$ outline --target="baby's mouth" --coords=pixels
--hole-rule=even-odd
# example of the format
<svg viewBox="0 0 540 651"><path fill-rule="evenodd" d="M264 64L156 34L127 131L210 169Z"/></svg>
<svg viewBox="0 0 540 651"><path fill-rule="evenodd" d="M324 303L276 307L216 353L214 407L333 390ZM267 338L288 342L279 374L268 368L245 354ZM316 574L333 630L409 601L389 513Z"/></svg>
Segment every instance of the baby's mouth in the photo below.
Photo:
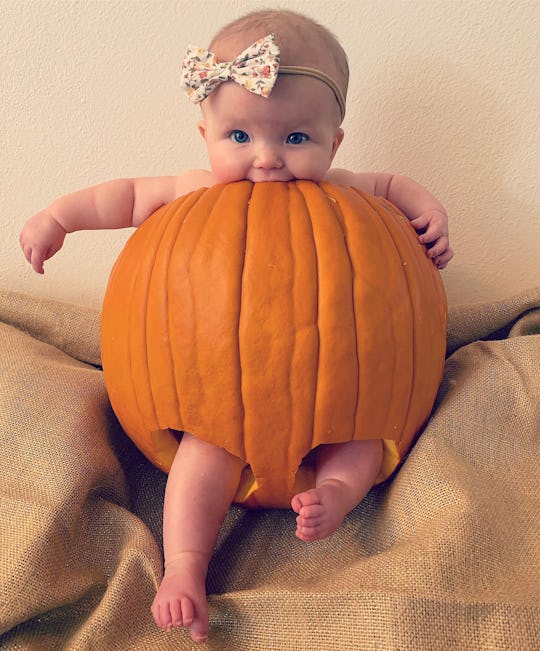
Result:
<svg viewBox="0 0 540 651"><path fill-rule="evenodd" d="M284 170L258 170L251 173L248 178L253 182L285 182L290 181L295 179L288 171Z"/></svg>

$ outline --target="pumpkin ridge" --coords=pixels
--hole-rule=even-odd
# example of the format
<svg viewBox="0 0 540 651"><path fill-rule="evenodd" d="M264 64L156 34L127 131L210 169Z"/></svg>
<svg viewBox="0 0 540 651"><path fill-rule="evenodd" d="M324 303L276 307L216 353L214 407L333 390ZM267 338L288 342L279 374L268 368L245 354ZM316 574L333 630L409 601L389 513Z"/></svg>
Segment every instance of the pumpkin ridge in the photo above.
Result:
<svg viewBox="0 0 540 651"><path fill-rule="evenodd" d="M167 412L173 411L179 414L180 410L179 394L174 379L173 364L173 356L169 333L170 309L171 300L170 293L170 278L173 253L170 241L175 241L179 236L186 215L193 203L189 202L187 207L184 202L175 205L173 210L166 212L163 216L164 227L159 241L155 242L153 262L149 280L149 288L165 286L167 291L160 292L150 289L146 304L146 330L148 367L150 374L150 389L153 403L156 407L157 415L157 424L160 429L175 429L176 423L168 421L168 414L163 414L163 402L167 402ZM167 344L156 349L152 344L156 337L158 330ZM163 386L168 388L166 396L163 395ZM158 300L163 301L156 306L151 303ZM161 360L156 357L158 354L167 358ZM165 372L171 382L165 381L164 377ZM159 270L161 259L163 259L163 269ZM170 401L174 402L174 407L170 407ZM148 352L151 348L152 354Z"/></svg>
<svg viewBox="0 0 540 651"><path fill-rule="evenodd" d="M143 415L137 392L135 380L136 375L134 371L134 367L133 352L135 348L132 341L134 334L133 319L132 314L133 310L131 308L128 313L128 326L126 335L128 340L127 349L128 350L127 363L129 367L129 374L130 392L133 397L135 403L139 414ZM133 306L134 302L133 298L135 293L136 283L133 283L130 288L130 296L129 305ZM146 426L144 416L141 416L142 423ZM138 274L138 266L137 268L137 276Z"/></svg>
<svg viewBox="0 0 540 651"><path fill-rule="evenodd" d="M288 369L292 337L289 329L283 329L283 322L290 322L292 297L287 289L291 281L291 259L284 254L290 226L287 212L281 209L287 200L288 190L285 184L260 183L253 185L245 241L245 259L240 318L240 355L242 362L242 389L245 405L246 456L258 484L260 496L285 492L284 483L289 483L287 475L282 472L287 469L287 447L285 437L290 427L290 416L293 406L291 400Z"/></svg>
<svg viewBox="0 0 540 651"><path fill-rule="evenodd" d="M343 219L345 240L350 254L351 239L353 239L352 230L354 227L353 220L358 220L357 208L354 204L360 204L365 211L366 194L354 188L337 188L336 193L339 194L339 201L336 205L338 206ZM361 348L362 350L362 345L358 335L358 330L355 330L357 336L356 349L358 368L358 387L355 414L355 423L362 421L365 416L361 406L360 397L364 389L362 379L363 375L361 367L363 365ZM355 267L352 256L350 256L353 279L353 294L356 298L358 291L361 291L365 280L360 277L358 273L359 269ZM365 320L365 315L359 314L358 311L360 306L356 300L353 300L353 311L355 319L355 324L362 324ZM350 189L355 190L354 200L348 196ZM379 216L376 212L373 216L379 222ZM366 261L361 259L359 265L365 265ZM344 213L344 206L348 209L347 217ZM392 378L395 374L395 370L392 370ZM376 436L380 435L379 431Z"/></svg>
<svg viewBox="0 0 540 651"><path fill-rule="evenodd" d="M312 185L301 181L296 181L294 184L297 200L302 202L303 211L305 215L305 222L309 229L310 241L310 247L313 253L314 271L314 306L313 321L316 331L316 337L317 349L314 358L315 369L313 369L311 399L310 437L309 446L305 445L303 453L297 463L296 475L298 473L298 469L303 459L309 452L317 447L315 433L315 412L320 381L320 356L321 334L319 320L319 313L320 299L319 295L320 285L320 278L319 261L313 223L313 216L309 208L306 193L313 190ZM293 210L291 214L295 214Z"/></svg>
<svg viewBox="0 0 540 651"><path fill-rule="evenodd" d="M137 412L140 416L143 426L147 427L147 425L141 405L135 381L136 374L135 371L136 365L134 362L134 352L138 348L133 345L134 331L133 306L135 302L133 298L136 292L136 280L131 284L130 291L130 295L129 304L130 308L127 316L128 324L126 336L127 336L127 358L126 363L129 368L129 372L125 374L129 376L129 391L137 408ZM135 278L137 278L139 273L139 265L138 263ZM113 391L112 387L109 391ZM137 328L138 322L135 326Z"/></svg>
<svg viewBox="0 0 540 651"><path fill-rule="evenodd" d="M356 436L360 438L385 437L392 433L395 438L405 422L400 407L405 388L407 397L410 392L410 379L404 388L403 376L396 374L401 370L407 371L408 365L404 369L403 346L398 343L403 340L403 335L397 328L396 300L404 293L405 285L395 242L385 226L377 209L377 204L373 205L370 196L354 188L329 186L331 195L337 197L342 208L347 226L347 238L351 247L355 247L354 265L355 287L358 291L354 298L358 329L358 401L355 423ZM379 394L373 394L373 386L363 384L366 377L371 377L372 372L377 374L382 392L390 398L390 402L381 402ZM390 353L384 357L385 366L381 367L381 358L370 353L374 345L379 349L382 345ZM377 261L382 253L386 261L384 268L376 268L373 263L373 254ZM372 322L380 324L376 330L364 328ZM370 422L370 432L365 431L365 422ZM397 418L399 422L390 427L392 420ZM405 314L408 320L410 310Z"/></svg>
<svg viewBox="0 0 540 651"><path fill-rule="evenodd" d="M212 314L206 313L206 306L211 299L203 289L206 284L210 290L215 290L222 276L211 263L216 253L227 260L231 238L215 242L223 231L222 220L231 216L227 211L231 202L236 205L235 215L240 237L245 237L247 213L245 195L251 196L251 182L241 182L233 184L212 186L194 217L195 237L187 241L177 242L178 254L184 269L190 313L175 320L175 328L181 339L181 346L177 351L179 374L178 389L190 394L189 404L182 412L182 420L191 433L224 448L229 452L245 460L246 454L241 433L245 416L245 409L240 383L238 325L240 317L240 294L233 310L222 300L219 312ZM214 344L218 345L218 352L223 354L220 329L223 319L232 324L232 331L228 340L233 349L226 355L228 362L224 366L222 357L216 358ZM224 379L225 391L229 391L229 398L219 394L218 384L204 382L202 378L210 376L215 372L219 373L218 377ZM223 406L227 415L223 429L215 426L216 413L223 413ZM231 382L237 387L233 390L235 402L229 403ZM243 254L240 249L234 261L241 260L243 269ZM222 364L219 371L213 368L214 361ZM190 333L192 344L186 343L186 332ZM236 275L236 282L241 283L241 276ZM186 255L184 249L190 247L190 253Z"/></svg>
<svg viewBox="0 0 540 651"><path fill-rule="evenodd" d="M134 234L132 242L136 253L134 278L131 284L131 299L129 303L130 307L126 316L128 323L129 372L130 378L137 377L137 368L143 373L145 391L139 391L134 385L133 398L145 425L150 431L159 430L159 418L154 399L155 392L152 383L152 374L150 366L150 353L151 343L148 337L148 325L150 321L148 296L157 253L161 246L166 233L170 217L185 203L189 204L193 202L193 197L183 197L163 207L154 214L153 219L146 222L144 228L140 229ZM141 256L139 251L144 241L145 255ZM144 409L149 396L151 404L149 410Z"/></svg>
<svg viewBox="0 0 540 651"><path fill-rule="evenodd" d="M408 357L410 358L410 362L407 366L410 371L408 379L407 406L401 428L402 432L406 430L412 403L413 394L415 383L415 374L417 370L413 362L416 356L417 338L417 325L415 319L417 313L412 298L414 288L412 285L409 269L408 261L404 259L402 248L402 239L394 236L394 227L399 219L399 215L403 220L404 216L395 207L391 202L388 202L387 210L391 212L390 219L386 218L385 210L380 209L383 207L378 197L366 196L365 199L373 208L376 212L383 226L386 230L388 234L388 239L392 242L395 252L401 263L402 267L402 276L405 282L407 289L406 296L411 316L410 325L410 344Z"/></svg>
<svg viewBox="0 0 540 651"><path fill-rule="evenodd" d="M183 280L178 278L185 269L188 281L184 286L181 293L182 301L178 311L170 311L169 316L169 328L172 333L175 344L171 350L171 354L176 390L178 397L179 419L182 424L182 429L189 429L189 433L196 436L197 432L190 427L189 416L185 410L189 408L183 404L186 402L179 397L183 394L184 377L182 372L185 362L184 358L180 349L181 344L174 335L181 329L180 323L187 320L187 314L191 315L190 322L198 325L198 320L192 317L196 314L195 294L190 271L192 260L197 250L206 222L202 228L199 220L192 216L189 225L199 226L194 238L189 240L190 246L188 250L183 242L189 237L190 233L182 232L183 228L179 230L179 236L173 244L172 253L175 262L174 277L170 280ZM200 380L198 357L198 346L193 345L189 351L191 368L191 378L193 383L197 382L200 391ZM197 210L200 203L206 204L209 196L205 195L192 205L192 210ZM196 332L192 332L194 340L196 342ZM212 191L215 195L215 186ZM184 255L187 249L188 255Z"/></svg>
<svg viewBox="0 0 540 651"><path fill-rule="evenodd" d="M169 206L160 216L151 232L152 240L151 254L140 259L137 265L136 280L133 287L133 294L137 299L131 301L131 307L129 317L129 324L131 372L135 376L144 378L143 387L145 392L139 391L135 388L135 397L140 413L145 414L152 424L149 429L155 430L158 422L158 417L153 396L150 367L149 369L150 349L151 345L147 336L149 291L156 256L168 224L166 216L174 211L173 207ZM145 400L143 396L151 396L151 400ZM146 411L143 405L149 406L150 412ZM136 332L139 336L135 337Z"/></svg>
<svg viewBox="0 0 540 651"><path fill-rule="evenodd" d="M341 204L347 200L343 195L339 186L333 188L335 194L330 193L325 191L340 224L343 232L344 242L351 270L351 276L352 284L351 288L352 298L352 303L351 307L354 319L355 326L354 330L355 338L355 353L357 369L357 388L353 415L352 428L352 438L354 438L356 433L356 424L358 417L360 391L361 393L360 376L361 358L359 348L358 325L357 303L355 299L357 289L356 285L359 281L351 253L350 244L349 229ZM339 201L337 200L335 195L339 196Z"/></svg>
<svg viewBox="0 0 540 651"><path fill-rule="evenodd" d="M409 344L405 349L407 353L407 363L404 369L395 367L400 376L402 386L404 376L406 380L406 394L403 398L408 407L402 410L402 417L399 425L391 428L397 427L393 433L398 432L401 437L406 432L414 389L415 373L413 362L415 358L416 337L415 318L415 305L411 298L414 288L411 284L408 263L403 258L403 239L400 235L399 220L407 220L391 203L393 209L391 214L386 213L382 206L379 198L371 195L365 195L364 199L375 212L382 226L388 234L388 239L392 244L393 250L400 264L400 276L406 288L403 299L407 304L407 313L411 316L407 321L410 326L407 338ZM398 341L399 333L394 327L394 341ZM387 432L390 428L392 423L388 421L385 427Z"/></svg>
<svg viewBox="0 0 540 651"><path fill-rule="evenodd" d="M402 464L404 455L419 435L428 418L442 375L442 364L438 369L429 361L433 356L433 342L423 341L434 335L434 343L442 341L436 334L446 330L446 299L441 300L442 284L438 271L432 263L425 258L425 248L419 242L415 231L408 221L395 206L383 198L370 197L369 202L379 204L382 221L396 231L394 241L402 261L404 278L407 283L408 291L407 295L411 308L410 324L412 333L410 369L412 382L402 435L395 445ZM425 299L429 296L438 296L440 310L431 311ZM444 360L444 349L434 351L437 356ZM422 248L422 254L418 255L417 248Z"/></svg>
<svg viewBox="0 0 540 651"><path fill-rule="evenodd" d="M177 241L182 239L182 232L187 217L204 194L204 189L195 193L183 196L173 202L162 217L163 227L159 240L153 239L153 262L149 280L149 294L153 301L146 300L146 323L147 345L153 354L148 355L148 368L154 381L149 384L153 403L156 407L157 417L156 425L162 432L161 436L171 435L163 430L179 428L181 409L180 393L175 374L175 347L171 341L171 323L173 311L169 306L174 303L174 277L175 245ZM157 347L152 343L158 340L165 341L169 344ZM164 302L155 304L158 300Z"/></svg>
<svg viewBox="0 0 540 651"><path fill-rule="evenodd" d="M231 189L243 199L240 205L236 205L236 213L241 215L241 225L239 229L239 234L243 241L243 247L238 257L241 263L241 267L237 270L238 290L235 295L236 299L234 317L234 361L238 386L236 393L239 402L238 409L241 415L241 420L235 448L229 445L225 437L219 444L232 454L239 457L247 463L247 455L244 437L246 422L246 407L244 398L243 381L244 374L242 366L240 334L240 324L242 316L242 302L244 279L245 262L247 247L247 237L249 221L249 216L254 189L254 183L244 180L228 186L223 184L223 191L221 196L225 201Z"/></svg>
<svg viewBox="0 0 540 651"><path fill-rule="evenodd" d="M243 380L244 374L242 365L241 344L241 332L240 330L242 318L242 300L240 300L237 322L236 333L236 339L237 345L236 352L236 356L240 381L240 400L243 414L242 423L242 431L246 432L246 417L245 394L245 389ZM247 246L251 207L251 202L253 195L254 186L251 182L248 198L245 205L244 218L244 243L242 259L242 267L239 274L240 278L239 295L241 298L244 294L244 290ZM243 445L243 459L247 462L245 445Z"/></svg>
<svg viewBox="0 0 540 651"><path fill-rule="evenodd" d="M417 359L419 352L419 341L418 341L420 330L418 321L419 315L419 309L414 300L414 292L413 279L411 276L409 261L404 261L407 263L404 267L404 275L409 291L407 295L411 305L411 312L412 316L411 323L411 345L410 349L412 358L411 363L411 384L406 412L406 417L404 425L404 431L407 432L410 428L410 420L413 413L414 403L414 396L418 379L419 364ZM404 451L401 442L398 445L401 455ZM415 438L420 434L420 428L414 428L418 429ZM421 278L425 278L428 274L424 274ZM403 245L402 240L399 245ZM407 244L410 240L406 240ZM414 260L414 256L410 257ZM400 463L403 463L403 458Z"/></svg>
<svg viewBox="0 0 540 651"><path fill-rule="evenodd" d="M314 221L318 212L310 209L310 196L316 194L325 198L327 206L332 209L328 194L324 190L321 184L314 184L308 181L297 181L295 184L299 191L310 232L311 244L313 251L315 268L314 277L316 285L314 289L315 295L315 310L313 317L317 332L317 343L316 366L313 377L313 416L311 420L311 435L309 448L305 450L300 461L309 452L323 443L317 435L316 413L321 394L324 390L321 383L321 378L323 371L321 364L321 340L323 336L321 332L321 316L320 312L321 298L321 287L320 278L321 268L320 251L315 233Z"/></svg>
<svg viewBox="0 0 540 651"><path fill-rule="evenodd" d="M315 184L304 181L303 185L308 211L311 219L316 256L318 285L317 289L318 305L319 352L313 441L315 445L331 441L336 442L350 439L354 431L354 414L353 407L357 399L357 381L358 369L356 353L356 335L352 321L352 271L349 259L343 254L346 250L342 226L336 218L334 203L323 184ZM352 383L346 379L353 377Z"/></svg>
<svg viewBox="0 0 540 651"><path fill-rule="evenodd" d="M113 266L104 298L101 321L102 332L101 337L101 350L104 361L104 379L112 404L116 406L117 416L124 429L134 431L141 438L137 446L154 460L152 447L141 435L147 428L147 421L141 410L139 397L136 393L133 352L136 348L132 344L133 334L130 325L133 299L136 289L136 280L141 257L136 255L141 235L136 231L124 246L120 256ZM147 229L151 233L156 224L153 220ZM115 290L118 286L123 287L123 291L116 295ZM157 211L161 215L166 208L164 207Z"/></svg>
<svg viewBox="0 0 540 651"><path fill-rule="evenodd" d="M295 440L293 429L294 424L295 398L293 390L293 380L292 373L289 373L288 380L288 391L292 408L288 417L288 427L291 433L287 441L287 449L286 454L288 461L289 468L297 466L294 475L296 476L298 465L299 467L302 458L298 459L298 454L293 453L293 444ZM291 259L292 263L292 292L293 298L291 302L291 321L296 325L296 318L294 296L294 290L296 278L297 263L292 238L292 233L291 218L288 221L287 244L287 252ZM295 335L292 340L292 348L290 352L290 364L293 365L298 347L298 334L295 327ZM296 183L293 185L287 185L287 214L292 215L290 208L291 204L291 194ZM290 486L287 488L291 490L294 484L294 480L289 480Z"/></svg>
<svg viewBox="0 0 540 651"><path fill-rule="evenodd" d="M358 331L357 329L358 319L356 300L354 300L358 278L354 268L353 259L351 252L349 236L346 219L342 209L342 203L346 200L340 193L340 201L338 201L323 189L327 198L327 203L340 227L343 234L344 249L349 263L351 283L351 310L355 327L353 328L354 338L354 350L356 362L357 376L357 389L355 395L355 404L352 412L351 427L351 437L354 438L355 432L356 414L358 413L360 390L360 367L361 361L359 353ZM336 193L339 193L339 187L336 187Z"/></svg>
<svg viewBox="0 0 540 651"><path fill-rule="evenodd" d="M401 247L408 249L407 263L404 269L410 288L409 297L413 306L411 322L414 338L412 366L413 386L410 398L410 405L404 430L410 434L416 433L415 438L420 434L422 428L429 417L430 413L424 414L420 421L418 412L424 413L423 402L433 404L442 376L443 367L434 377L435 368L426 363L426 350L434 345L431 341L422 346L421 336L425 338L435 331L440 332L441 328L446 332L446 318L443 313L446 309L446 298L441 298L442 286L439 273L431 259L423 274L419 258L413 248L420 247L425 255L426 248L418 241L418 237L412 226L402 217L399 224L408 237L403 237L399 241ZM444 309L440 313L426 309L425 296L438 295ZM396 207L382 198L382 202L390 214L401 215ZM401 455L410 447L404 445L405 438L400 442L399 449ZM445 337L443 344L438 352L444 361ZM414 282L415 278L421 287L414 292Z"/></svg>
<svg viewBox="0 0 540 651"><path fill-rule="evenodd" d="M440 272L433 266L433 273L427 274L424 276L428 276L430 281L430 288L438 295L440 303L439 308L442 314L441 319L446 322L446 318L444 315L447 309L447 301L445 292L443 290L443 282L437 282L440 278ZM381 204L394 214L400 216L401 213L394 204L382 197L378 197ZM426 250L428 248L423 245L420 245ZM409 225L410 226L409 231L413 227Z"/></svg>
<svg viewBox="0 0 540 651"><path fill-rule="evenodd" d="M291 435L288 441L287 457L291 474L290 480L292 490L302 461L314 446L314 408L316 400L320 344L320 334L318 326L318 275L313 226L301 183L297 181L287 185L288 191L288 214L289 248L293 267L292 278L291 307L295 333L290 357L291 371L289 378L289 389L293 406L291 411L290 424ZM310 259L316 270L313 274Z"/></svg>

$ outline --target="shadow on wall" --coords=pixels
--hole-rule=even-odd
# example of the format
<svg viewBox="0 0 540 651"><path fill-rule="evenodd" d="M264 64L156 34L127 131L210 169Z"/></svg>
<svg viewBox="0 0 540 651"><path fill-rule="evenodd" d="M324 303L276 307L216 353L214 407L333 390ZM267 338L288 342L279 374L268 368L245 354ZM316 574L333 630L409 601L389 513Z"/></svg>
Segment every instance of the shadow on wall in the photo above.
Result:
<svg viewBox="0 0 540 651"><path fill-rule="evenodd" d="M508 269L511 264L514 278L516 266L522 262L523 227L537 219L537 209L534 204L532 174L530 188L523 182L516 161L526 160L521 143L527 119L527 111L520 116L509 115L504 100L504 87L491 87L480 77L442 61L426 58L412 60L401 64L385 75L377 71L372 79L384 79L384 88L366 85L362 92L369 98L368 115L375 116L370 127L370 141L360 135L355 140L370 149L377 143L375 152L358 150L358 156L368 167L375 154L377 162L396 172L402 171L426 184L436 195L442 197L451 217L452 245L457 255L445 274L447 289L468 287L473 301L475 294L481 300L492 298L493 288L508 285ZM360 134L366 133L366 124L348 125L352 134L357 127ZM532 286L539 279L525 277L522 282Z"/></svg>

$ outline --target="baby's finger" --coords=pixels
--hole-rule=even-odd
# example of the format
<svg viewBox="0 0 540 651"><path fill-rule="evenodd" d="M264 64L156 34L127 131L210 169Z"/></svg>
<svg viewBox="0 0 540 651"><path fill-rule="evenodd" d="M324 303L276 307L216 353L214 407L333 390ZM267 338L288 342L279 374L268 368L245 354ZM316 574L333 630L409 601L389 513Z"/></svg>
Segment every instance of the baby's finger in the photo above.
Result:
<svg viewBox="0 0 540 651"><path fill-rule="evenodd" d="M415 218L410 221L411 224L417 231L426 228L430 222L430 217L428 213L425 213Z"/></svg>
<svg viewBox="0 0 540 651"><path fill-rule="evenodd" d="M448 248L449 242L447 237L441 237L435 241L430 247L428 252L429 257L434 258L442 255Z"/></svg>
<svg viewBox="0 0 540 651"><path fill-rule="evenodd" d="M44 269L43 265L45 258L44 254L39 250L34 248L31 252L29 261L34 271L40 274L44 274Z"/></svg>
<svg viewBox="0 0 540 651"><path fill-rule="evenodd" d="M432 259L440 271L445 268L453 257L453 251L449 246L444 252L444 253Z"/></svg>
<svg viewBox="0 0 540 651"><path fill-rule="evenodd" d="M434 219L423 234L419 235L419 241L424 244L432 243L441 238L445 237L447 238L448 233L441 223L437 223Z"/></svg>

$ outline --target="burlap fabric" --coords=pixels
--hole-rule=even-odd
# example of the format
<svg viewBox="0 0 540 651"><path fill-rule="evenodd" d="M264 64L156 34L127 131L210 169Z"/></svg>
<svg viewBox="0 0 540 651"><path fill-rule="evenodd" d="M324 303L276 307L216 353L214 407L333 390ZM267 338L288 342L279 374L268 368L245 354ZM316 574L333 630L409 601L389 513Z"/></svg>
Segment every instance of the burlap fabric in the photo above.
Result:
<svg viewBox="0 0 540 651"><path fill-rule="evenodd" d="M294 537L294 514L287 511L250 512L233 506L224 526L207 579L211 611L211 636L205 648L229 651L461 650L536 650L540 643L540 496L539 479L540 415L540 289L494 304L456 308L450 313L449 357L438 401L431 420L397 476L373 490L331 539L306 545ZM163 634L153 624L149 610L161 573L161 516L165 477L146 462L123 434L110 411L99 365L98 312L9 292L0 293L0 648L7 650L172 650L196 648L183 630Z"/></svg>

